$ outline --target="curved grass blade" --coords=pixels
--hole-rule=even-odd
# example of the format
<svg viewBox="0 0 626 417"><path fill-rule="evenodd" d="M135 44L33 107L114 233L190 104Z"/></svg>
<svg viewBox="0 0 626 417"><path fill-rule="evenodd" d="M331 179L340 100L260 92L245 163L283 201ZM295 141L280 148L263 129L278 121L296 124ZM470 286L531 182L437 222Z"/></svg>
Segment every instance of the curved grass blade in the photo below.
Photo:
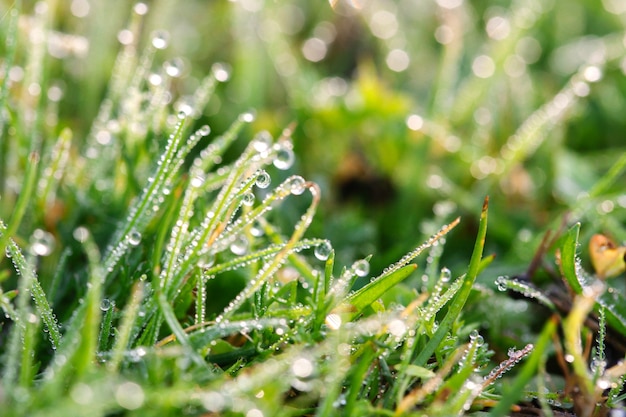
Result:
<svg viewBox="0 0 626 417"><path fill-rule="evenodd" d="M21 277L28 280L31 294L38 312L48 331L50 341L54 350L57 348L61 340L61 336L55 316L50 305L43 289L32 266L28 262L15 242L10 239L8 241L8 252L10 254L16 270ZM6 228L0 220L0 236L6 236Z"/></svg>
<svg viewBox="0 0 626 417"><path fill-rule="evenodd" d="M393 272L371 282L354 293L345 300L340 306L341 311L348 311L341 308L344 306L351 306L350 313L350 319L351 319L362 313L364 309L380 298L386 292L394 286L405 279L417 268L417 264L409 264Z"/></svg>
<svg viewBox="0 0 626 417"><path fill-rule="evenodd" d="M577 294L581 294L583 291L583 286L582 286L577 273L576 251L578 244L578 239L580 228L580 223L577 223L570 228L564 238L561 248L561 261L560 261L562 273L571 289Z"/></svg>
<svg viewBox="0 0 626 417"><path fill-rule="evenodd" d="M502 396L496 407L492 409L489 415L493 417L508 415L512 406L522 397L525 387L531 379L535 377L540 363L544 361L552 342L552 337L556 330L557 326L557 319L554 317L547 322L543 329L534 346L534 350L529 356L517 377L507 389L505 388Z"/></svg>
<svg viewBox="0 0 626 417"><path fill-rule="evenodd" d="M477 237L467 273L460 289L452 302L446 315L442 322L433 336L419 354L414 363L416 366L424 366L428 360L440 344L460 314L463 307L469 296L475 280L480 270L483 250L485 242L488 216L488 203L489 199L487 196L483 203Z"/></svg>
<svg viewBox="0 0 626 417"><path fill-rule="evenodd" d="M293 233L289 240L281 252L280 252L262 267L259 273L225 309L216 319L216 321L221 321L229 316L233 313L267 281L278 269L284 262L286 257L292 253L295 247L311 223L320 199L320 190L318 185L312 182L306 182L301 186L309 189L312 195L312 201L307 210L296 225ZM290 184L297 180L297 177L292 177L284 183Z"/></svg>

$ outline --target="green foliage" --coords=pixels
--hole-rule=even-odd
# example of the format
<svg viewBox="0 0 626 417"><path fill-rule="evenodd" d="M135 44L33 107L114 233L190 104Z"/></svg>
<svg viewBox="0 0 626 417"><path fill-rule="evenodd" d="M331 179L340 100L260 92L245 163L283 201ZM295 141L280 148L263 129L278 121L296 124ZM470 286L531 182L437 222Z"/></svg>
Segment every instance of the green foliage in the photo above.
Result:
<svg viewBox="0 0 626 417"><path fill-rule="evenodd" d="M624 399L626 308L621 280L600 280L590 271L580 247L593 233L610 233L618 242L626 239L623 181L626 164L623 139L624 73L623 26L616 1L597 4L560 1L501 4L457 2L269 2L159 2L131 5L121 1L0 3L0 254L0 310L0 408L6 416L205 415L243 416L482 415L573 414L604 417Z"/></svg>

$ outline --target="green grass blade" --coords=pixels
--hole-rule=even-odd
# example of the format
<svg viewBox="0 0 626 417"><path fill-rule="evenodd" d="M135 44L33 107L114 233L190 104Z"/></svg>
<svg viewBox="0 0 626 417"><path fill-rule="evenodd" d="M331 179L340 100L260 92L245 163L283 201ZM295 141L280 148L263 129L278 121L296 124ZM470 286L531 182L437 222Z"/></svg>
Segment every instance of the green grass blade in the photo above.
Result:
<svg viewBox="0 0 626 417"><path fill-rule="evenodd" d="M29 156L29 163L26 171L26 175L24 181L20 194L14 208L13 207L11 218L6 228L0 237L0 253L4 252L6 246L7 240L15 234L20 224L25 213L36 185L36 182L40 157L37 152L32 152Z"/></svg>
<svg viewBox="0 0 626 417"><path fill-rule="evenodd" d="M571 288L576 294L582 294L583 288L578 278L577 269L576 252L578 244L578 239L580 228L580 223L577 223L570 228L564 238L561 248L561 267L563 275Z"/></svg>
<svg viewBox="0 0 626 417"><path fill-rule="evenodd" d="M488 215L488 197L486 197L483 204L477 236L467 273L460 289L449 308L448 312L435 333L424 348L419 354L414 363L416 366L424 366L428 360L440 344L460 314L463 307L470 293L481 266L482 255L484 247L486 235Z"/></svg>
<svg viewBox="0 0 626 417"><path fill-rule="evenodd" d="M88 372L94 365L97 351L100 324L101 320L101 311L102 287L105 277L102 267L100 253L98 248L89 234L83 242L85 253L88 259L89 273L89 281L84 303L85 306L83 318L79 333L79 337L78 348L71 360L77 375L81 375Z"/></svg>
<svg viewBox="0 0 626 417"><path fill-rule="evenodd" d="M384 275L368 284L357 291L347 298L341 305L352 306L350 318L352 318L363 312L363 310L381 297L386 292L397 284L401 282L405 279L417 268L417 264L410 264L395 271L388 275Z"/></svg>
<svg viewBox="0 0 626 417"><path fill-rule="evenodd" d="M591 198L599 197L608 192L612 184L623 174L626 169L626 151L620 157L611 167L608 171L592 188L589 192L588 197Z"/></svg>
<svg viewBox="0 0 626 417"><path fill-rule="evenodd" d="M535 375L540 363L544 361L552 342L552 337L557 327L557 322L554 318L547 322L538 338L533 351L528 358L516 378L508 388L505 387L503 394L496 407L492 409L489 415L493 417L508 415L512 406L522 397L525 387Z"/></svg>
<svg viewBox="0 0 626 417"><path fill-rule="evenodd" d="M142 233L145 226L150 218L154 217L154 202L158 200L157 196L166 186L166 178L171 174L170 170L173 165L178 162L173 160L175 155L182 140L182 134L186 120L180 120L175 129L168 140L167 146L161 158L152 180L143 192L131 209L130 214L124 223L119 229L111 244L106 252L103 260L106 271L111 272L115 267L129 246L128 240L131 233Z"/></svg>
<svg viewBox="0 0 626 417"><path fill-rule="evenodd" d="M112 333L112 327L113 317L115 309L115 303L107 299L103 299L101 303L101 309L104 310L104 315L103 319L101 323L100 332L98 342L98 351L103 352L109 349L110 342L109 340Z"/></svg>
<svg viewBox="0 0 626 417"><path fill-rule="evenodd" d="M140 279L134 286L131 295L130 300L124 309L122 321L119 327L113 348L111 357L107 364L107 369L111 372L117 372L124 355L128 348L131 332L139 311L140 306L143 300L144 287L143 280Z"/></svg>
<svg viewBox="0 0 626 417"><path fill-rule="evenodd" d="M302 216L300 220L295 226L291 237L283 249L264 265L257 275L244 289L224 310L216 319L217 322L229 317L233 313L267 281L278 269L283 263L287 256L291 254L296 246L311 223L319 202L320 196L320 190L316 183L302 181L302 187L309 189L313 198L307 210ZM291 177L285 181L284 185L288 186L296 181L300 183L301 177Z"/></svg>
<svg viewBox="0 0 626 417"><path fill-rule="evenodd" d="M191 343L188 336L178 321L178 320L164 293L158 292L156 295L157 301L164 318L176 338L181 345L186 348L187 353L196 364L202 367L208 368L203 358L196 352Z"/></svg>
<svg viewBox="0 0 626 417"><path fill-rule="evenodd" d="M59 345L61 337L57 321L43 289L31 264L29 264L19 248L13 241L9 239L8 244L8 250L10 254L16 270L21 277L29 279L30 293L35 303L36 308L47 330L53 348L56 349ZM5 226L0 221L0 235L5 236L6 230Z"/></svg>

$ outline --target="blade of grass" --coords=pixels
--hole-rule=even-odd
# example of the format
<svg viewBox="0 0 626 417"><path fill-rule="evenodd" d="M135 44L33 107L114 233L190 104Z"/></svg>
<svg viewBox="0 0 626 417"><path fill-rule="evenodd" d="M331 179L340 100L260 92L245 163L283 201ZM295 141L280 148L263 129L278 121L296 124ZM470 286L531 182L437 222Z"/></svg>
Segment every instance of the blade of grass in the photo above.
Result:
<svg viewBox="0 0 626 417"><path fill-rule="evenodd" d="M564 238L561 248L561 252L560 261L562 273L570 287L576 294L580 294L583 292L583 288L577 276L576 256L576 252L578 244L578 239L580 228L580 223L577 223L570 228Z"/></svg>
<svg viewBox="0 0 626 417"><path fill-rule="evenodd" d="M488 204L489 198L486 197L483 204L477 236L467 273L460 289L449 308L448 312L442 322L433 336L418 355L414 363L416 366L424 366L440 344L460 314L463 307L470 293L481 266L482 255L484 247L486 235L488 215Z"/></svg>
<svg viewBox="0 0 626 417"><path fill-rule="evenodd" d="M187 334L178 321L178 320L164 293L160 291L157 291L156 296L157 301L164 318L178 341L182 346L186 348L186 352L196 364L204 368L209 369L205 361L194 349Z"/></svg>
<svg viewBox="0 0 626 417"><path fill-rule="evenodd" d="M141 279L135 283L131 292L130 300L124 309L123 316L112 351L112 355L109 361L107 361L107 370L112 373L117 372L124 355L128 348L131 332L134 324L141 304L143 300L144 287L143 280Z"/></svg>
<svg viewBox="0 0 626 417"><path fill-rule="evenodd" d="M339 307L343 312L343 307L351 306L354 308L350 309L350 320L360 314L363 310L381 297L386 292L394 286L405 279L417 268L417 264L410 264L387 275L383 275L380 279L376 279L349 296Z"/></svg>
<svg viewBox="0 0 626 417"><path fill-rule="evenodd" d="M6 245L8 239L14 235L18 228L25 213L36 185L38 166L40 158L38 152L31 152L29 156L29 162L24 181L20 194L14 208L13 207L11 218L6 228L0 237L0 253L4 252Z"/></svg>
<svg viewBox="0 0 626 417"><path fill-rule="evenodd" d="M508 415L512 406L522 397L525 387L531 379L535 377L540 364L544 361L551 343L552 336L556 330L557 326L557 319L554 315L546 324L538 338L533 351L530 355L521 369L519 374L511 384L503 387L503 393L499 402L491 411L489 415L493 417Z"/></svg>
<svg viewBox="0 0 626 417"><path fill-rule="evenodd" d="M100 253L98 248L89 234L87 234L87 238L82 242L88 260L89 272L89 282L84 304L85 308L81 328L80 326L78 348L70 362L73 364L76 374L80 375L89 371L93 366L97 351L99 331L101 318L101 312L102 284L104 283L105 275L102 267Z"/></svg>
<svg viewBox="0 0 626 417"><path fill-rule="evenodd" d="M30 289L30 293L35 303L37 310L47 329L53 349L56 349L59 345L61 337L56 318L51 308L45 293L38 279L34 269L24 256L18 246L12 240L8 240L8 250L10 254L16 270L21 277L28 279ZM0 220L0 237L5 236L7 229Z"/></svg>

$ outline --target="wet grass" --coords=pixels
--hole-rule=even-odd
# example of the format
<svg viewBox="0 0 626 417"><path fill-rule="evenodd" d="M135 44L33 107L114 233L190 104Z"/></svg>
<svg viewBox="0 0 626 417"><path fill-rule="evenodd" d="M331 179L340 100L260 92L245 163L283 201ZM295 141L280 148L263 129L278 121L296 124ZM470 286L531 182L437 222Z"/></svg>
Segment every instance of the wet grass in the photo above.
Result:
<svg viewBox="0 0 626 417"><path fill-rule="evenodd" d="M356 9L342 2L312 11L305 1L286 5L184 3L177 11L167 1L118 7L106 22L94 18L106 2L72 2L71 9L49 3L3 5L0 86L0 265L0 375L0 402L4 415L238 415L247 416L553 415L606 416L623 402L626 308L623 292L624 247L612 242L626 239L623 183L626 160L622 138L610 132L624 124L614 113L624 99L610 92L623 89L621 24L609 10L574 4L587 28L549 30L551 18L562 25L561 2L495 7L440 2L421 6L381 4ZM216 25L182 30L200 16L211 16ZM196 38L213 40L202 53ZM400 40L418 39L422 48Z"/></svg>

